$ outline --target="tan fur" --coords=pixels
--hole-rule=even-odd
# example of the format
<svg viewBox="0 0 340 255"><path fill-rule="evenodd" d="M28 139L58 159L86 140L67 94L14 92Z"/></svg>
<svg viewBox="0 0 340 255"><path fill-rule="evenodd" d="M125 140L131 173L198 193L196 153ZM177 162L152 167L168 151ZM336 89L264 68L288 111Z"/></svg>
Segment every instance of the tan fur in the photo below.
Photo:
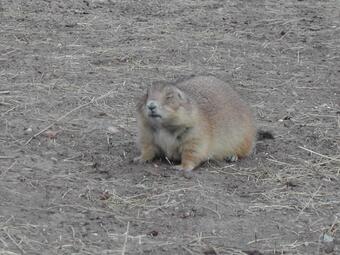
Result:
<svg viewBox="0 0 340 255"><path fill-rule="evenodd" d="M175 85L167 84L155 84L150 87L147 94L141 98L137 106L137 117L139 133L138 142L142 154L136 159L144 161L149 161L162 154L171 160L177 160L181 162L177 169L190 171L204 161L211 159L222 160L228 158L236 159L245 157L250 154L254 146L256 130L253 118L249 108L241 99L237 93L226 83L212 76L198 76L179 83ZM150 111L149 105L157 105L154 109Z"/></svg>

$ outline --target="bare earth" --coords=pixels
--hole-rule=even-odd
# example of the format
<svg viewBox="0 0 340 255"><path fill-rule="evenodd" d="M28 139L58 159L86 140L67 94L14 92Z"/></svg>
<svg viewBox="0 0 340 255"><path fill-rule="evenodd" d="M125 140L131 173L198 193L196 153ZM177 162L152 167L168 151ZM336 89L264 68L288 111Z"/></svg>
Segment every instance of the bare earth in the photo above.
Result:
<svg viewBox="0 0 340 255"><path fill-rule="evenodd" d="M340 254L340 4L338 0L237 1L201 0L86 0L82 1L40 0L31 1L3 0L0 4L0 254L10 255L19 254L242 254ZM145 166L130 162L138 153L135 143L136 125L134 114L134 100L154 80L172 80L192 74L212 74L230 83L252 107L261 128L275 132L276 139L258 142L255 153L249 158L235 163L208 162L195 171L195 177L189 180L171 168L168 162L156 161Z"/></svg>

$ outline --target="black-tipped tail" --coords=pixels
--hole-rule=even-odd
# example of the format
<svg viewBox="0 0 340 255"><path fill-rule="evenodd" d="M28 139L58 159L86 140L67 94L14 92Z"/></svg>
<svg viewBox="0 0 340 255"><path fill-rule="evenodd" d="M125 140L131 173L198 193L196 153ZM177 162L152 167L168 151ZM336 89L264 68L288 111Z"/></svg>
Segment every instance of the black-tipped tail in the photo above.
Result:
<svg viewBox="0 0 340 255"><path fill-rule="evenodd" d="M272 133L268 131L258 130L257 133L257 140L275 139L273 134Z"/></svg>

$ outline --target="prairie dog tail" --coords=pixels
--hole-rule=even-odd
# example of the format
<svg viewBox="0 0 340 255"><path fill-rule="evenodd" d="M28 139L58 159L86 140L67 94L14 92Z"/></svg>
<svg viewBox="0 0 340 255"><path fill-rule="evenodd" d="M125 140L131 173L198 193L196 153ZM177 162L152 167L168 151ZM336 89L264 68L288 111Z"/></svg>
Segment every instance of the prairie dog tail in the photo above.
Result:
<svg viewBox="0 0 340 255"><path fill-rule="evenodd" d="M259 141L269 139L275 139L274 135L271 132L262 130L257 130L257 140Z"/></svg>

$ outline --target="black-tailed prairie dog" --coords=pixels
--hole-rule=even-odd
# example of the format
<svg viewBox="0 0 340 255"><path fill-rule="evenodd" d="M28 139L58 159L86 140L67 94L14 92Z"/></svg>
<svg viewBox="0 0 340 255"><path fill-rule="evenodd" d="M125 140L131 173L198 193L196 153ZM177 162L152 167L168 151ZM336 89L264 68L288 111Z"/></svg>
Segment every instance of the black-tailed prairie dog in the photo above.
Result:
<svg viewBox="0 0 340 255"><path fill-rule="evenodd" d="M134 160L146 162L162 155L170 160L180 161L180 165L175 166L178 170L190 171L208 159L222 160L227 159L236 160L247 156L251 153L255 143L257 130L250 109L237 93L226 83L212 76L197 76L176 84L166 83L155 83L148 88L147 92L139 101L137 105L138 144L142 154Z"/></svg>

